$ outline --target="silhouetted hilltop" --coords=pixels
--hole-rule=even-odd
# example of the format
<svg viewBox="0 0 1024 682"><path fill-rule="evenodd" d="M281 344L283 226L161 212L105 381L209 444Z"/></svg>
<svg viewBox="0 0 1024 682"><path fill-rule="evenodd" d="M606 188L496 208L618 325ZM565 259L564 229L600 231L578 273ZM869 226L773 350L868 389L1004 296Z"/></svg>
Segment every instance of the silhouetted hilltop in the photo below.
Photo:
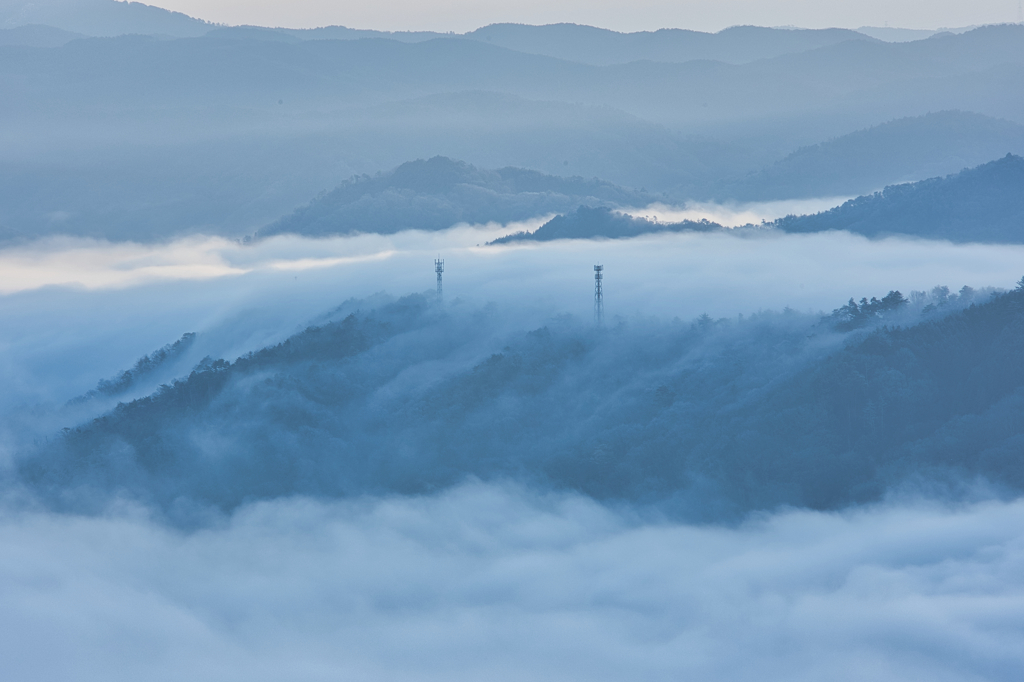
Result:
<svg viewBox="0 0 1024 682"><path fill-rule="evenodd" d="M387 234L409 229L440 230L461 222L476 223L518 221L567 210L584 202L612 205L645 205L652 200L646 193L629 190L595 179L557 177L517 168L486 170L442 156L403 164L388 173L355 177L287 217L260 230L257 238L286 233L316 236L370 232Z"/></svg>
<svg viewBox="0 0 1024 682"><path fill-rule="evenodd" d="M707 231L723 229L721 225L706 220L698 221L685 221L677 223L661 223L616 212L607 207L581 206L571 213L556 216L533 232L520 232L508 235L492 241L488 244L501 244L519 241L548 241L558 239L627 238L655 232Z"/></svg>
<svg viewBox="0 0 1024 682"><path fill-rule="evenodd" d="M946 177L887 187L881 192L857 198L829 211L809 216L789 216L776 222L776 226L788 232L813 232L829 230L847 230L871 236L902 234L961 242L995 242L1024 243L1024 158L1008 154L1001 159Z"/></svg>
<svg viewBox="0 0 1024 682"><path fill-rule="evenodd" d="M420 295L408 297L298 334L283 343L234 360L205 361L188 376L77 427L17 463L21 479L55 507L104 509L105 499L125 495L157 504L173 517L199 504L229 509L245 501L292 494L337 496L436 490L472 477L522 480L541 486L581 490L598 498L657 503L685 517L720 520L784 504L829 509L876 499L907 480L942 484L984 479L1011 491L1024 491L1019 445L1024 439L1024 291L980 296L964 287L959 296L942 295L938 308L917 294L908 302L897 292L855 307L865 328L841 334L850 324L850 303L826 319L789 312L729 321L703 317L691 324L633 320L596 333L593 327L562 318L534 331L507 335L493 310L443 310Z"/></svg>
<svg viewBox="0 0 1024 682"><path fill-rule="evenodd" d="M1009 152L1024 154L1024 125L969 112L946 111L900 119L799 149L763 170L722 186L717 192L720 197L748 201L806 197L845 196L870 193L888 185L916 181L958 172Z"/></svg>

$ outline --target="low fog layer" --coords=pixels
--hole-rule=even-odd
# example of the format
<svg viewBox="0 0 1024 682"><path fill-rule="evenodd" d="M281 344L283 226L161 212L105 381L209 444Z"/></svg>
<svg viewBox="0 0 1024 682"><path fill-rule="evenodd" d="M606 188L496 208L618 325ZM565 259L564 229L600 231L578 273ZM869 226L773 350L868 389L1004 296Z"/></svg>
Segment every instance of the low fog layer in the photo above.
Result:
<svg viewBox="0 0 1024 682"><path fill-rule="evenodd" d="M806 215L822 212L841 205L853 197L837 197L827 197L759 202L728 202L724 203L691 201L681 206L668 205L658 202L645 207L629 207L620 209L620 212L634 217L668 223L706 220L727 227L738 227L746 225L758 225L765 221L771 222L789 215Z"/></svg>
<svg viewBox="0 0 1024 682"><path fill-rule="evenodd" d="M114 678L214 681L361 679L374 680L659 680L758 681L766 679L903 682L909 680L1016 682L1023 665L1024 507L1020 502L945 506L904 501L836 515L796 511L760 518L734 529L674 525L608 509L575 495L541 495L513 487L471 484L440 496L327 503L296 498L249 506L218 527L186 535L147 520L146 513L128 506L96 519L10 511L0 515L0 584L0 653L8 679L105 681Z"/></svg>
<svg viewBox="0 0 1024 682"><path fill-rule="evenodd" d="M553 316L568 313L583 321L592 318L593 264L604 263L607 317L648 316L689 321L705 313L717 319L766 310L831 311L851 297L881 295L892 289L929 291L934 285L1012 288L1021 274L1022 247L889 239L873 241L844 233L797 235L774 234L752 239L720 234L653 235L630 240L553 242L512 247L476 247L507 233L539 227L538 223L459 228L433 233L415 232L322 240L280 237L245 246L223 240L187 240L164 246L52 241L0 251L0 309L6 323L0 330L5 405L68 400L95 388L97 382L131 366L138 358L177 339L185 332L199 332L190 359L197 363L204 355L230 359L289 337L348 299L363 299L383 291L397 297L434 288L433 258L446 258L445 297L480 306L492 301L503 306L509 330L538 328Z"/></svg>

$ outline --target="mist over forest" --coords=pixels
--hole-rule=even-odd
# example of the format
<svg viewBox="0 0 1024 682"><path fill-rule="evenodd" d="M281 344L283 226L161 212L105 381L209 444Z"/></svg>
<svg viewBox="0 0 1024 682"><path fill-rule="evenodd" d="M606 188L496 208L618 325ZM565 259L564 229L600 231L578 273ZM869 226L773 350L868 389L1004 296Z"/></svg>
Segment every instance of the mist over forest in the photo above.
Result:
<svg viewBox="0 0 1024 682"><path fill-rule="evenodd" d="M879 499L892 488L910 483L960 486L980 478L1011 492L1024 486L1014 454L1024 375L1016 372L1024 293L980 295L966 286L957 295L941 289L908 302L899 292L847 304L822 319L791 312L728 320L704 316L691 323L624 322L597 334L569 318L502 339L493 326L499 309L441 312L421 296L407 297L329 322L231 362L206 357L185 377L64 434L19 466L22 480L58 505L95 504L107 494L130 494L176 515L175 506L232 509L244 501L300 494L340 498L367 493L422 493L457 485L469 476L483 480L519 479L536 486L580 491L597 499L660 503L689 520L734 520L751 511L787 506L832 509Z"/></svg>
<svg viewBox="0 0 1024 682"><path fill-rule="evenodd" d="M712 34L679 27L629 33L577 24L493 24L462 33L221 25L141 3L110 0L0 0L0 486L0 652L5 680L623 680L1019 680L1024 567L1024 348L1024 24L939 29L730 27Z"/></svg>

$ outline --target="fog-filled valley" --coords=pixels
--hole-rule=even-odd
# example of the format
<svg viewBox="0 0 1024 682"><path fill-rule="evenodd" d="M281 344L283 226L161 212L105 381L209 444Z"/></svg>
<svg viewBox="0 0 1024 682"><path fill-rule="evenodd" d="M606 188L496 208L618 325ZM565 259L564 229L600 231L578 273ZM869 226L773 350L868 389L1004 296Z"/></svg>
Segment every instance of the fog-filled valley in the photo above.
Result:
<svg viewBox="0 0 1024 682"><path fill-rule="evenodd" d="M1019 680L1024 629L1024 469L1024 24L981 25L947 29L733 27L710 33L680 28L632 32L575 24L496 23L457 33L329 26L307 29L217 24L145 4L110 0L0 0L0 470L0 659L6 680L623 680Z"/></svg>

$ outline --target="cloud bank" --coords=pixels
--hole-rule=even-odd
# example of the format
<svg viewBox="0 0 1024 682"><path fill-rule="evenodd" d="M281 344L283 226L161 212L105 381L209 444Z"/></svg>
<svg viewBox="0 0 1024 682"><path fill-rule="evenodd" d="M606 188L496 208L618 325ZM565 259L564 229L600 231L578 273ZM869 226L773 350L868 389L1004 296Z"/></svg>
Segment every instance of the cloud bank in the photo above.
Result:
<svg viewBox="0 0 1024 682"><path fill-rule="evenodd" d="M842 204L853 197L826 197L813 199L800 199L777 201L722 204L711 202L688 202L682 207L656 203L646 207L625 209L621 212L631 216L652 219L662 222L700 221L704 219L728 227L735 227L751 224L757 225L764 221L770 222L788 215L806 215L828 210Z"/></svg>
<svg viewBox="0 0 1024 682"><path fill-rule="evenodd" d="M845 233L790 235L770 233L749 239L727 234L659 234L629 240L565 241L498 247L476 246L507 232L538 227L540 218L532 223L457 227L439 233L411 232L318 240L282 236L248 245L216 238L188 239L161 246L54 240L0 251L0 313L6 322L0 331L0 375L8 389L0 404L70 399L187 332L198 332L195 353L230 359L287 338L345 300L366 298L382 291L398 296L434 288L433 258L446 258L445 291L449 303L502 304L512 327L542 326L552 316L567 313L588 320L592 313L593 263L604 263L607 317L657 316L662 318L729 317L764 310L830 311L852 297L881 295L890 290L929 290L936 285L1011 288L1020 277L1024 246L967 244L901 239L870 240Z"/></svg>
<svg viewBox="0 0 1024 682"><path fill-rule="evenodd" d="M744 680L1016 680L1024 660L1019 644L1024 631L1024 502L991 502L955 508L908 502L835 514L796 511L754 519L737 528L672 525L613 510L574 495L540 495L512 487L471 483L439 496L324 503L308 499L288 499L248 506L216 528L185 535L155 524L137 509L122 509L96 519L9 511L0 516L0 653L10 680L313 680L340 679L385 680L581 680L661 679Z"/></svg>

